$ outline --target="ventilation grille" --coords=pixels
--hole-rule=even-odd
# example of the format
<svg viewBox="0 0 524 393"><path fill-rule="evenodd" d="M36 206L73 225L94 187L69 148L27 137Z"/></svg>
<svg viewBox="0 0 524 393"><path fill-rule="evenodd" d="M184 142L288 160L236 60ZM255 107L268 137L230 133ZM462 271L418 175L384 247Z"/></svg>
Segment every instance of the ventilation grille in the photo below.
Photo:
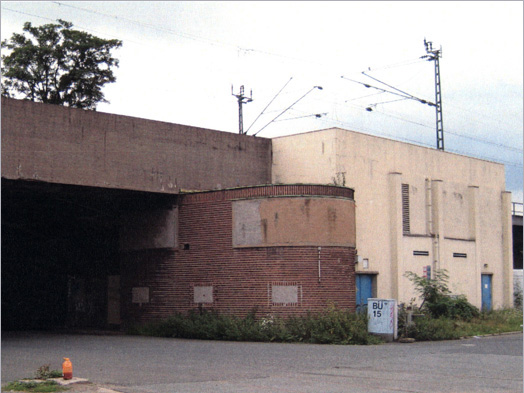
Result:
<svg viewBox="0 0 524 393"><path fill-rule="evenodd" d="M467 254L465 253L453 253L453 257L456 258L467 258Z"/></svg>
<svg viewBox="0 0 524 393"><path fill-rule="evenodd" d="M407 184L402 184L402 215L403 233L406 234L410 234L410 222L409 199L409 185Z"/></svg>

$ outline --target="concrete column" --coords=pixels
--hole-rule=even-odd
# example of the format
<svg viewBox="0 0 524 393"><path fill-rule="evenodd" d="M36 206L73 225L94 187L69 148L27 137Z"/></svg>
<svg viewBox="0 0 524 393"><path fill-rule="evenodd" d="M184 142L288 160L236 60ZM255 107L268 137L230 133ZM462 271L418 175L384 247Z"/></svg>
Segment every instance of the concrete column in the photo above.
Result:
<svg viewBox="0 0 524 393"><path fill-rule="evenodd" d="M480 222L478 200L479 186L468 186L468 203L469 225L469 238L475 241L474 245L475 253L473 261L474 263L474 271L475 299L468 299L471 303L481 305L481 282L482 262L479 248L480 240L479 238L480 234Z"/></svg>
<svg viewBox="0 0 524 393"><path fill-rule="evenodd" d="M502 209L501 213L502 217L502 230L503 252L503 276L502 280L503 294L503 307L509 308L513 307L513 253L512 234L511 197L511 192L506 192L502 192Z"/></svg>
<svg viewBox="0 0 524 393"><path fill-rule="evenodd" d="M443 182L440 180L432 180L432 209L433 243L433 261L432 270L445 268L442 264L441 258L442 250L442 243L444 239L444 228L443 205L443 190L442 192Z"/></svg>
<svg viewBox="0 0 524 393"><path fill-rule="evenodd" d="M388 175L389 189L390 237L390 273L391 297L398 300L399 296L400 269L399 266L402 256L403 231L402 222L402 174L397 172L393 172Z"/></svg>

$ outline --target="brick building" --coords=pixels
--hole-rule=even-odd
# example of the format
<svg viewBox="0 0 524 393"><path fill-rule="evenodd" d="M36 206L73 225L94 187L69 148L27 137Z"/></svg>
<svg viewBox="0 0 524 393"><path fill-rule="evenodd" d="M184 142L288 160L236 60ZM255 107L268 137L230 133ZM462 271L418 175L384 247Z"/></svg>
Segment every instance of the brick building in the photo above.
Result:
<svg viewBox="0 0 524 393"><path fill-rule="evenodd" d="M355 230L353 191L347 188L331 186L282 185L250 187L181 195L172 215L177 246L169 249L132 249L135 243L125 241L120 255L122 270L122 318L126 321L144 321L199 308L211 309L220 312L242 316L255 310L257 316L271 315L290 316L325 310L330 302L347 309L355 309L355 280L354 269L355 247Z"/></svg>

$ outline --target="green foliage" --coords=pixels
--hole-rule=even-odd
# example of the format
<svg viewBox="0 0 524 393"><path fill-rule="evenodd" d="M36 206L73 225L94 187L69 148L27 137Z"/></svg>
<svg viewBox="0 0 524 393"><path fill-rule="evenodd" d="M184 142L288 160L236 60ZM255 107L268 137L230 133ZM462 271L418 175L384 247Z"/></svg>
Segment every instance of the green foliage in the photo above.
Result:
<svg viewBox="0 0 524 393"><path fill-rule="evenodd" d="M291 317L286 319L269 316L265 318L257 319L253 311L244 318L220 314L208 311L196 312L191 312L186 315L176 314L163 321L135 327L128 332L134 334L168 337L238 341L291 342L334 344L376 344L383 341L367 333L367 317L347 311L339 310L332 306L322 313L314 315L310 314L300 317Z"/></svg>
<svg viewBox="0 0 524 393"><path fill-rule="evenodd" d="M429 341L440 340L457 339L461 337L461 332L456 329L456 325L453 320L446 318L441 318L435 319L428 317L421 317L416 319L415 323L407 327L407 336L415 339L418 341Z"/></svg>
<svg viewBox="0 0 524 393"><path fill-rule="evenodd" d="M432 318L427 316L416 318L414 323L406 327L406 332L405 337L409 337L414 338L419 341L434 340L445 340L489 334L498 334L506 332L522 332L523 316L522 311L513 309L508 310L500 310L483 313L469 320L461 320L446 318Z"/></svg>
<svg viewBox="0 0 524 393"><path fill-rule="evenodd" d="M450 296L451 292L448 287L448 283L449 277L445 269L440 270L436 269L431 279L422 277L412 272L406 272L405 276L411 280L415 286L415 290L419 293L423 300L420 310L428 314L434 318L444 317L454 319L469 320L480 315L479 311L476 307L469 303L464 295L454 296Z"/></svg>
<svg viewBox="0 0 524 393"><path fill-rule="evenodd" d="M423 300L420 310L425 315L414 318L411 324L407 323L408 311L402 307L399 316L399 330L403 336L414 338L418 340L442 340L486 334L494 334L506 332L522 331L522 323L523 319L522 310L515 309L509 310L500 310L480 313L477 308L467 301L466 297L462 295L456 296L451 296L447 284L449 278L445 270L436 270L433 279L427 279L407 271L406 276L414 283L416 291L420 294ZM410 309L414 308L412 303Z"/></svg>
<svg viewBox="0 0 524 393"><path fill-rule="evenodd" d="M514 294L514 307L519 310L522 310L523 308L523 292L521 287L519 286L515 289Z"/></svg>
<svg viewBox="0 0 524 393"><path fill-rule="evenodd" d="M2 391L9 391L32 392L38 392L42 393L49 392L59 392L68 390L70 388L59 385L56 381L47 381L40 383L30 381L28 382L11 382L2 388Z"/></svg>
<svg viewBox="0 0 524 393"><path fill-rule="evenodd" d="M451 292L448 288L449 275L445 269L436 269L433 273L433 278L426 278L409 271L404 274L414 285L416 290L423 299L423 304L426 302L434 303L444 296L451 294Z"/></svg>
<svg viewBox="0 0 524 393"><path fill-rule="evenodd" d="M41 379L45 380L51 378L57 378L62 377L62 372L59 370L50 370L50 364L46 364L39 367L36 372L35 378L37 379Z"/></svg>
<svg viewBox="0 0 524 393"><path fill-rule="evenodd" d="M94 110L98 102L106 102L101 89L106 84L116 80L111 67L118 67L118 60L112 57L111 51L121 46L122 42L118 40L105 40L84 32L72 29L73 24L59 19L57 24L48 24L36 27L29 22L25 22L22 34L14 33L10 39L2 41L1 46L4 53L2 57L2 95L13 97L21 96L28 100Z"/></svg>

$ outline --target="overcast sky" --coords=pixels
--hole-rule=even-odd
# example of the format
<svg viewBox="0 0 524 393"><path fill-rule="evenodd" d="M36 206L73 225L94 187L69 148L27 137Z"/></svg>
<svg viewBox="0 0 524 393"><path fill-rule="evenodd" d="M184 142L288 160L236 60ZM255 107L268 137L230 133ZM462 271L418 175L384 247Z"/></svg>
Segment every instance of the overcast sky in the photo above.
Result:
<svg viewBox="0 0 524 393"><path fill-rule="evenodd" d="M523 174L523 1L443 2L355 2L275 1L243 2L79 1L37 2L1 1L1 35L3 40L20 31L25 21L38 25L62 19L73 23L76 28L104 38L117 38L123 41L123 47L114 52L121 65L116 71L117 81L103 89L110 104L99 104L98 111L138 117L238 133L238 104L230 89L237 95L242 84L248 97L252 89L253 101L244 105L244 130L269 138L334 126L436 148L435 109L414 100L395 101L402 97L363 86L355 81L395 91L365 75L361 71L395 88L431 102L435 102L434 63L420 58L425 55L424 38L432 42L434 48L442 47L441 72L445 150L504 163L506 167L506 188L513 193L513 200L522 202Z"/></svg>

